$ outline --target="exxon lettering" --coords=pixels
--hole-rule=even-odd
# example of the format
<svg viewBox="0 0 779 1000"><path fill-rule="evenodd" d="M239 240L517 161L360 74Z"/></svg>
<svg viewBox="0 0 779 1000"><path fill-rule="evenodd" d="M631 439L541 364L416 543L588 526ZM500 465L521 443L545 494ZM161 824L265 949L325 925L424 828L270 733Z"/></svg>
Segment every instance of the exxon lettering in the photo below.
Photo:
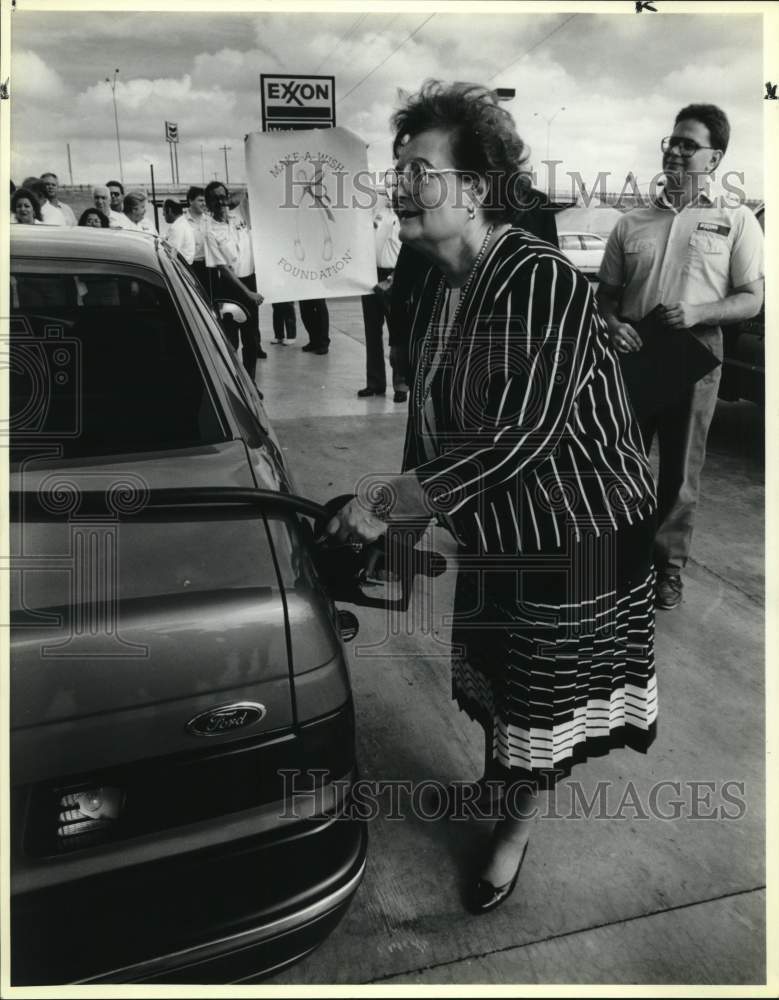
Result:
<svg viewBox="0 0 779 1000"><path fill-rule="evenodd" d="M303 108L303 101L320 100L329 101L329 83L303 83L290 81L286 83L269 83L268 88L269 99L280 100L287 105L294 104Z"/></svg>

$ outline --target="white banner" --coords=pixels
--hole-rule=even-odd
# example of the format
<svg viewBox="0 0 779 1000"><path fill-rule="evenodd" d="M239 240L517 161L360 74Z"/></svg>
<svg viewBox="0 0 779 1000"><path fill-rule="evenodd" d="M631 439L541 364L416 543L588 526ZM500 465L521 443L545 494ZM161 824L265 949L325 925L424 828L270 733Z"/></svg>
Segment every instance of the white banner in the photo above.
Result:
<svg viewBox="0 0 779 1000"><path fill-rule="evenodd" d="M366 144L350 130L339 128L251 134L246 137L245 148L251 231L258 289L269 303L361 295L370 292L377 281L372 215L374 198L367 166Z"/></svg>

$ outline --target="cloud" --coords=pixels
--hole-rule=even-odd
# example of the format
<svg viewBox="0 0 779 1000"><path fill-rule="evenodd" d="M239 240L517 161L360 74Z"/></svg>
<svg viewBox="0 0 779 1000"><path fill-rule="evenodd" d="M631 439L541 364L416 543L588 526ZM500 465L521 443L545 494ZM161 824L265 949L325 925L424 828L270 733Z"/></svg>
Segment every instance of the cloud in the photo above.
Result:
<svg viewBox="0 0 779 1000"><path fill-rule="evenodd" d="M707 53L705 59L696 59L668 73L660 82L659 89L670 93L690 95L685 103L703 102L718 104L726 110L730 104L736 106L742 101L748 102L750 98L760 101L764 93L762 81L762 64L754 51L733 52L729 49L718 49ZM727 72L723 72L723 66L727 66Z"/></svg>
<svg viewBox="0 0 779 1000"><path fill-rule="evenodd" d="M248 92L253 91L259 95L259 75L263 72L278 72L280 68L276 59L259 49L252 49L245 51L225 48L213 53L206 52L198 54L194 60L193 76L200 89L211 86Z"/></svg>
<svg viewBox="0 0 779 1000"><path fill-rule="evenodd" d="M15 85L12 128L15 159L26 164L28 150L55 162L69 140L101 178L116 154L110 89L102 80L114 65L122 67L116 94L124 155L140 169L153 158L164 174L169 150L163 143L163 120L179 123L181 175L190 181L225 170L221 145L230 145L230 177L243 180L242 137L260 128L260 73L335 75L337 121L369 142L369 163L376 171L391 164L390 116L397 105L397 88L415 91L425 78L462 79L516 88L516 98L507 104L542 176L548 143L551 157L565 161L559 169L577 171L592 181L604 170L623 180L627 170L651 177L660 165L659 138L668 132L676 109L697 98L721 104L731 117L734 143L727 160L736 170L747 164L756 189L762 184L762 111L761 54L762 20L755 16L579 14L565 24L568 13L460 13L396 12L316 12L188 14L73 12L61 17L43 12L16 12L14 60L28 58L23 85ZM545 118L555 114L549 130Z"/></svg>
<svg viewBox="0 0 779 1000"><path fill-rule="evenodd" d="M24 101L48 103L61 103L65 95L66 87L62 77L34 51L27 49L12 52L11 73L14 91L14 97Z"/></svg>
<svg viewBox="0 0 779 1000"><path fill-rule="evenodd" d="M225 124L233 118L236 104L236 94L220 87L195 85L190 74L179 78L133 79L116 85L116 100L121 132L129 137L162 137L164 120L177 121L181 135L187 134L190 139L208 136L212 140ZM104 135L106 121L112 120L112 95L110 87L104 83L94 85L77 96L74 111L80 122L79 132L88 135Z"/></svg>

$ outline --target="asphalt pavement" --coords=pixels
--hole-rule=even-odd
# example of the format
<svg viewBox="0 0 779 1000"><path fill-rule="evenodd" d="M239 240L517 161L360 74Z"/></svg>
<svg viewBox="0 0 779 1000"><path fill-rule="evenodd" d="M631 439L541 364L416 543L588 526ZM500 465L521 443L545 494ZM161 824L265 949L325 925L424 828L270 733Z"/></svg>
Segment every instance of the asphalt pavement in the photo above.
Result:
<svg viewBox="0 0 779 1000"><path fill-rule="evenodd" d="M451 701L447 629L453 594L454 549L445 532L433 528L425 542L449 558L449 569L441 578L422 580L408 616L356 608L362 629L349 648L358 730L358 759L367 790L375 793L378 816L370 821L368 870L351 908L333 934L314 954L267 981L271 984L570 984L757 985L765 982L764 696L763 427L761 412L750 403L719 403L710 439L691 563L685 577L684 602L672 612L657 612L656 656L660 705L658 738L646 756L625 749L576 767L536 820L521 877L512 898L490 915L471 917L462 906L463 889L490 832L486 822L431 819L414 791L430 781L470 780L481 774L482 733ZM320 501L354 489L361 475L400 469L406 406L387 397L356 398L366 379L360 300L330 300L331 348L325 357L300 351L307 338L298 319L298 340L285 347L273 346L269 306L260 310L267 359L260 362L257 380L300 491Z"/></svg>

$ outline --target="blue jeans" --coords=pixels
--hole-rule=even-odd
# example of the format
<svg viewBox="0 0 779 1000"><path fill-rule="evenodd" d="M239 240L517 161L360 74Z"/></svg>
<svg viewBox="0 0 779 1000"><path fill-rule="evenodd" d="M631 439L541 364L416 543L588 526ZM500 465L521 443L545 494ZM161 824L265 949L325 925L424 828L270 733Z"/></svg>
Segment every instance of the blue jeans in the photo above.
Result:
<svg viewBox="0 0 779 1000"><path fill-rule="evenodd" d="M655 433L658 440L659 466L657 489L658 502L657 519L658 526L654 546L654 562L658 573L679 573L685 566L690 554L701 472L704 464L707 435L716 408L721 366L717 366L713 371L693 385L687 395L680 401L641 422L641 429L645 447L649 454ZM699 340L721 360L723 355L721 329L715 327L694 331Z"/></svg>

